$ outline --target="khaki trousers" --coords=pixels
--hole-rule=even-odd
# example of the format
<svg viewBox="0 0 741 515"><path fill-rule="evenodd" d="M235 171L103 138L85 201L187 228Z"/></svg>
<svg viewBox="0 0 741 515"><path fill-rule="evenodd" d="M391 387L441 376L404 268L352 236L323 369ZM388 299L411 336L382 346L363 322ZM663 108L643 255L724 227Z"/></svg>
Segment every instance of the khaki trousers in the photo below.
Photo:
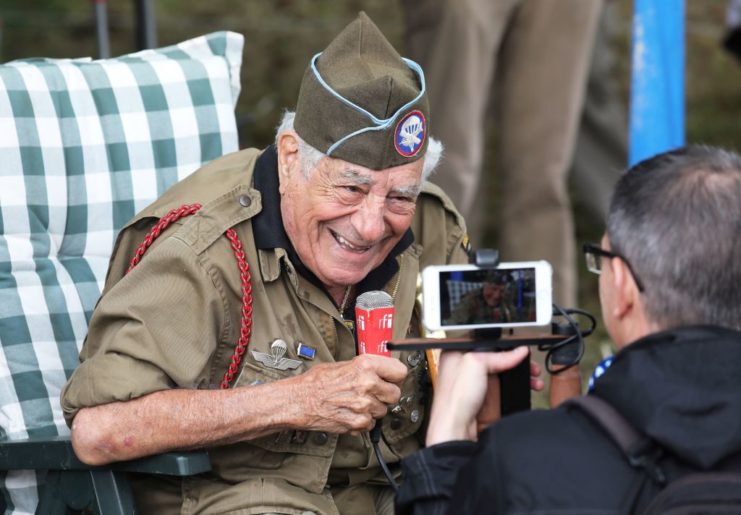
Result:
<svg viewBox="0 0 741 515"><path fill-rule="evenodd" d="M554 300L565 306L575 306L576 286L574 227L567 187L567 175L572 159L594 37L603 0L403 0L406 25L406 40L409 56L420 63L425 70L431 107L431 133L445 144L446 150L441 168L432 179L448 193L466 218L475 248L480 241L482 219L495 217L500 236L499 249L503 260L547 259L554 267ZM493 213L491 200L475 203L481 183L481 166L484 149L486 116L491 92L499 144L495 152L495 168L501 193L501 213Z"/></svg>

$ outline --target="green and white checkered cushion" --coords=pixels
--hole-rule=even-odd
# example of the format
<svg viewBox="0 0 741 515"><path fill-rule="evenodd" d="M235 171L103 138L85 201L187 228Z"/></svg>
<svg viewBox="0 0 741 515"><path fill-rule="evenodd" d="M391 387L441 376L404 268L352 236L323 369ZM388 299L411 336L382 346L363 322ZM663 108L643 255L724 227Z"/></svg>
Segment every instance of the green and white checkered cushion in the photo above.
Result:
<svg viewBox="0 0 741 515"><path fill-rule="evenodd" d="M78 353L87 330L87 324L103 284L113 241L122 225L172 185L212 159L239 148L234 109L239 92L243 37L236 33L218 32L172 46L105 60L80 59L15 61L0 66L0 433L7 438L68 433L59 404L60 390L78 363ZM11 473L3 479L5 502L17 513L32 511L36 501L35 474Z"/></svg>

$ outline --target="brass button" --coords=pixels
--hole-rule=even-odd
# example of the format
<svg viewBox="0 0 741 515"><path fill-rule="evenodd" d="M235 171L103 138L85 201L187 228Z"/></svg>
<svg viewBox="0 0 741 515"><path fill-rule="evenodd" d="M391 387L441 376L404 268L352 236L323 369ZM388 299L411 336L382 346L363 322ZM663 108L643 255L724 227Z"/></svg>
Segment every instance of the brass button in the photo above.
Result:
<svg viewBox="0 0 741 515"><path fill-rule="evenodd" d="M420 351L415 351L415 352L409 355L408 354L407 361L408 365L412 368L416 367L421 361L422 359L422 352Z"/></svg>
<svg viewBox="0 0 741 515"><path fill-rule="evenodd" d="M318 432L313 435L312 440L316 445L325 445L328 441L329 438L327 433L325 432Z"/></svg>
<svg viewBox="0 0 741 515"><path fill-rule="evenodd" d="M252 201L250 197L247 195L241 195L239 198L239 203L244 207L248 207L250 206Z"/></svg>

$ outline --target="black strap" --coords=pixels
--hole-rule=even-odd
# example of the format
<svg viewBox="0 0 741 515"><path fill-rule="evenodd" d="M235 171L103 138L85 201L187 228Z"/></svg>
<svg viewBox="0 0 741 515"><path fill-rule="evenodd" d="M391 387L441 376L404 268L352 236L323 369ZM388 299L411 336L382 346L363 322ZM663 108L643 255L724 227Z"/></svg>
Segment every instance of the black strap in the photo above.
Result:
<svg viewBox="0 0 741 515"><path fill-rule="evenodd" d="M636 475L630 483L623 497L623 501L619 507L617 513L628 515L636 513L645 489L648 485L650 479L662 488L666 482L666 477L657 462L661 455L661 449L654 444L648 437L641 433L616 409L606 401L594 395L585 395L569 399L566 404L576 407L584 412L606 432L623 453L632 467L643 469L641 474Z"/></svg>
<svg viewBox="0 0 741 515"><path fill-rule="evenodd" d="M628 486L618 513L623 514L648 513L663 513L664 503L676 500L679 492L685 493L680 499L707 500L712 504L723 506L724 502L733 503L741 499L738 494L741 483L741 475L735 470L741 470L741 454L735 455L724 467L735 472L720 472L711 474L704 470L701 474L680 475L679 479L673 478L671 482L671 488L664 489L667 483L667 478L658 463L663 454L663 449L646 435L638 431L622 414L606 401L594 395L588 395L571 399L564 404L579 408L601 427L617 445L634 468L641 468L646 472L635 476ZM671 464L675 460L670 453L666 456ZM690 513L708 513L701 508ZM726 513L738 513L737 508ZM673 470L672 476L677 475L677 471Z"/></svg>
<svg viewBox="0 0 741 515"><path fill-rule="evenodd" d="M629 422L611 405L602 399L594 395L584 395L570 399L568 403L579 407L598 423L604 431L608 433L613 440L627 456L631 456L638 448L642 446L645 439L642 434L637 431L633 425Z"/></svg>
<svg viewBox="0 0 741 515"><path fill-rule="evenodd" d="M640 432L618 411L610 404L596 395L586 395L570 399L567 403L581 409L593 419L611 438L618 446L627 458L631 466L642 469L659 485L663 487L666 483L666 476L657 463L663 454L662 449L655 444L652 440Z"/></svg>

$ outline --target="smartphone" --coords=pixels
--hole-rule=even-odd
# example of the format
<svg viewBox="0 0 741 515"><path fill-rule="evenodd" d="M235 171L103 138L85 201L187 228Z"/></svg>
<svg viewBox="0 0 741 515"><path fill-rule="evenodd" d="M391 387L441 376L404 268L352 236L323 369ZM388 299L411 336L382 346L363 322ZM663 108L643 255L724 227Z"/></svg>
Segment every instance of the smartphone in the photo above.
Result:
<svg viewBox="0 0 741 515"><path fill-rule="evenodd" d="M474 265L447 265L426 267L422 273L423 324L430 330L453 330L502 327L500 328L549 325L552 317L552 267L546 260L522 262L502 262L495 268L485 268Z"/></svg>

